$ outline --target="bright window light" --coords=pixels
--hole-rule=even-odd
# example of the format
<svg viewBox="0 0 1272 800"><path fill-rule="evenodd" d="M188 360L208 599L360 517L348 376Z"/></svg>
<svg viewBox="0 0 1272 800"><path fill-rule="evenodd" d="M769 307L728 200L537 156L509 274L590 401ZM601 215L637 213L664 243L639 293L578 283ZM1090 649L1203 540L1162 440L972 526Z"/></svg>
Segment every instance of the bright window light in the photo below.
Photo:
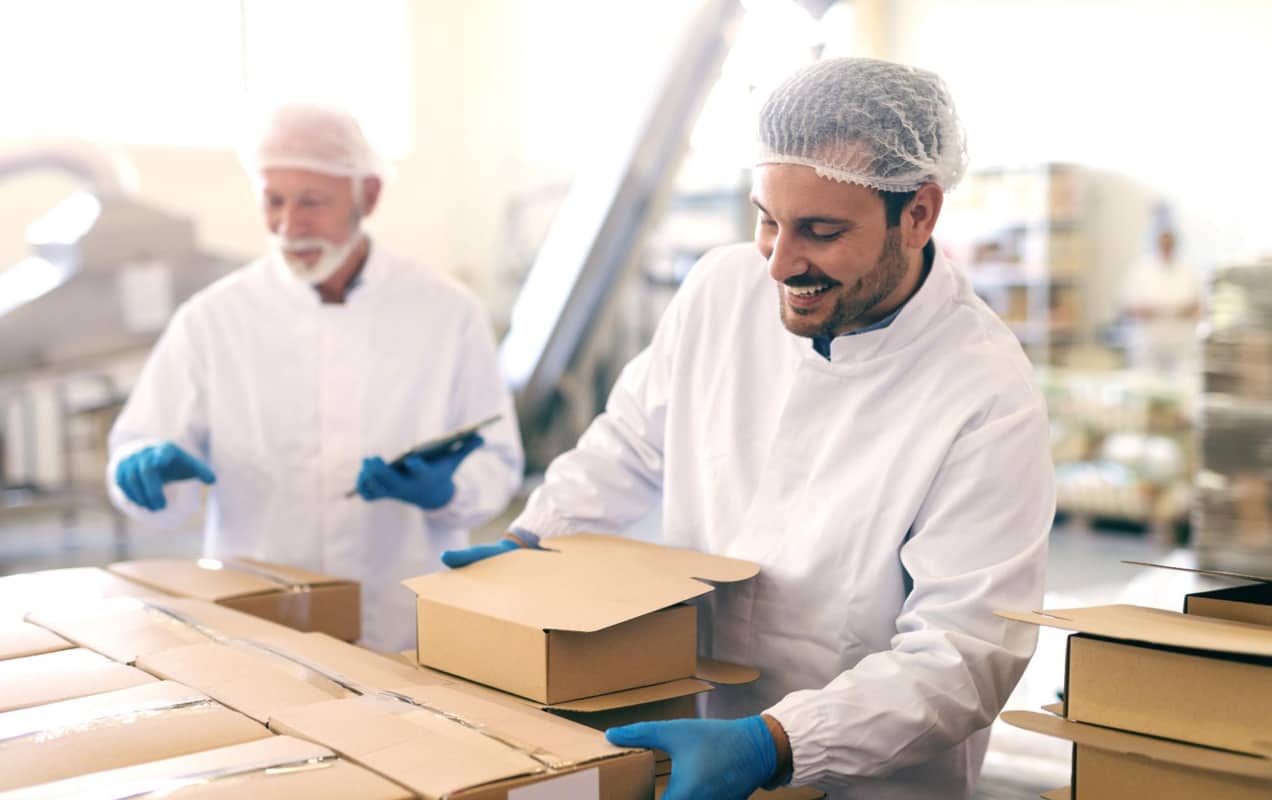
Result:
<svg viewBox="0 0 1272 800"><path fill-rule="evenodd" d="M27 257L0 273L0 316L5 314L51 291L64 282L69 276L69 270L39 257Z"/></svg>

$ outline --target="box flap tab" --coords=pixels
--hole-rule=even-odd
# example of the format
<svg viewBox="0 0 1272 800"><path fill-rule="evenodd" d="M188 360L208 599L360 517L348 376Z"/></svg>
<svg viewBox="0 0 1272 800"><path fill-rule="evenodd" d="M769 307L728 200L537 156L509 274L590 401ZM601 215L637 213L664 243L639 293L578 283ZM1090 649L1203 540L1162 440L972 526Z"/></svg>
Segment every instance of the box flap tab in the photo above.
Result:
<svg viewBox="0 0 1272 800"><path fill-rule="evenodd" d="M586 713L597 713L697 694L714 689L710 683L693 679L682 679L664 683L567 702L548 705L541 707L553 710Z"/></svg>
<svg viewBox="0 0 1272 800"><path fill-rule="evenodd" d="M1061 719L1049 714L1024 711L1007 711L1000 716L1004 721L1014 726L1110 752L1139 756L1158 761L1197 769L1272 780L1272 760L1168 740L1138 735L1118 730Z"/></svg>
<svg viewBox="0 0 1272 800"><path fill-rule="evenodd" d="M1184 648L1272 657L1272 630L1265 626L1186 614L1159 609L1127 605L1109 605L1026 613L997 611L998 616L1028 623L1112 638Z"/></svg>
<svg viewBox="0 0 1272 800"><path fill-rule="evenodd" d="M695 677L719 685L741 685L756 681L760 676L760 671L756 668L698 656Z"/></svg>

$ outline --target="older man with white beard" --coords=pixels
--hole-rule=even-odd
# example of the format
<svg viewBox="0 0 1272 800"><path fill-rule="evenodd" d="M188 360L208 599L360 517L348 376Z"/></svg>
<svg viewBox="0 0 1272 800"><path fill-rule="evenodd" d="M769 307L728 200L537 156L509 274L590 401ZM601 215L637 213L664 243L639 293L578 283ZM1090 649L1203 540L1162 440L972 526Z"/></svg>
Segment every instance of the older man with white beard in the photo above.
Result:
<svg viewBox="0 0 1272 800"><path fill-rule="evenodd" d="M198 482L210 485L203 551L213 557L246 556L359 580L363 586L363 642L390 651L413 642L413 598L399 581L436 568L440 551L467 543L467 530L502 511L521 480L522 454L510 396L499 373L493 337L484 310L469 290L441 275L382 251L361 228L381 197L383 168L354 117L341 110L315 105L279 106L243 153L244 164L259 194L271 252L198 293L177 311L151 356L110 436L108 482L115 505L132 516L171 526L189 516L199 502ZM390 463L380 456L496 414L500 421L445 455ZM356 485L358 497L346 498L346 490Z"/></svg>

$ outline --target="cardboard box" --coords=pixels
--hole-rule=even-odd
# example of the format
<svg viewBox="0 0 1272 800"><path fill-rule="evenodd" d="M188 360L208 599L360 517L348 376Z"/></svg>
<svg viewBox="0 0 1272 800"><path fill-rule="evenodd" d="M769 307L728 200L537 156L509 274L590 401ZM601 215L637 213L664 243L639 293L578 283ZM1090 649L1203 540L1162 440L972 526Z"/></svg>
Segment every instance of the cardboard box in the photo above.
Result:
<svg viewBox="0 0 1272 800"><path fill-rule="evenodd" d="M1269 721L1272 717L1272 628L1136 606L1114 605L1021 614L999 612L1002 617L1079 632L1069 638L1065 690L1065 716L1071 720L1247 753L1261 753L1269 747Z"/></svg>
<svg viewBox="0 0 1272 800"><path fill-rule="evenodd" d="M142 797L161 797L173 800L293 800L300 797L309 800L412 800L410 791L341 758L325 747L291 737L272 736L259 740L63 780L0 795L0 800L56 800L71 797L117 800Z"/></svg>
<svg viewBox="0 0 1272 800"><path fill-rule="evenodd" d="M71 648L72 644L54 633L38 626L19 620L8 620L0 619L0 661L13 658L21 658Z"/></svg>
<svg viewBox="0 0 1272 800"><path fill-rule="evenodd" d="M108 570L132 581L177 595L210 601L305 632L323 632L352 643L360 638L360 586L357 582L296 568L243 558L225 560L142 560L112 564Z"/></svg>
<svg viewBox="0 0 1272 800"><path fill-rule="evenodd" d="M1095 800L1143 797L1158 800L1264 800L1272 795L1272 760L1157 739L1075 722L1036 712L1010 711L1001 715L1004 721L1021 728L1074 742L1072 769L1072 797L1076 800Z"/></svg>
<svg viewBox="0 0 1272 800"><path fill-rule="evenodd" d="M270 732L257 723L216 703L201 693L175 683L159 682L0 714L0 790L12 789L268 737Z"/></svg>
<svg viewBox="0 0 1272 800"><path fill-rule="evenodd" d="M1057 789L1041 793L1040 796L1043 800L1072 800L1072 791L1070 787L1062 787Z"/></svg>
<svg viewBox="0 0 1272 800"><path fill-rule="evenodd" d="M548 550L517 550L458 569L419 577L404 582L417 596L417 661L425 665L544 703L558 703L691 677L696 665L696 608L683 603L713 591L707 581L726 583L750 579L759 572L756 564L611 536L582 534L547 539Z"/></svg>
<svg viewBox="0 0 1272 800"><path fill-rule="evenodd" d="M113 598L88 605L32 612L28 620L80 646L93 650L122 663L131 664L139 657L190 644L239 638L293 637L302 635L286 627L202 600L172 597L164 600L145 601L134 598Z"/></svg>
<svg viewBox="0 0 1272 800"><path fill-rule="evenodd" d="M1248 582L1243 585L1187 594L1184 601L1184 613L1214 618L1272 626L1272 577L1227 571L1190 568L1136 561L1123 561L1128 564L1180 571L1196 574Z"/></svg>
<svg viewBox="0 0 1272 800"><path fill-rule="evenodd" d="M279 639L267 637L252 641L206 642L166 650L137 659L137 666L152 674L196 688L225 705L264 724L286 708L386 691L410 692L414 687L455 682L454 678L416 669L395 660L322 634L296 634Z"/></svg>
<svg viewBox="0 0 1272 800"><path fill-rule="evenodd" d="M58 569L10 575L0 578L0 624L21 621L27 613L40 609L81 605L88 601L114 597L133 597L147 599L160 599L168 597L167 593L127 580L95 567Z"/></svg>
<svg viewBox="0 0 1272 800"><path fill-rule="evenodd" d="M533 798L599 798L603 800L647 800L654 787L653 755L647 751L626 750L610 746L599 733L524 707L494 703L443 685L413 690L411 702L372 696L325 702L284 710L270 721L274 732L315 741L431 800L445 797L469 800L529 800Z"/></svg>
<svg viewBox="0 0 1272 800"><path fill-rule="evenodd" d="M36 706L155 682L154 678L142 671L116 662L91 651L75 648L0 662L0 712Z"/></svg>

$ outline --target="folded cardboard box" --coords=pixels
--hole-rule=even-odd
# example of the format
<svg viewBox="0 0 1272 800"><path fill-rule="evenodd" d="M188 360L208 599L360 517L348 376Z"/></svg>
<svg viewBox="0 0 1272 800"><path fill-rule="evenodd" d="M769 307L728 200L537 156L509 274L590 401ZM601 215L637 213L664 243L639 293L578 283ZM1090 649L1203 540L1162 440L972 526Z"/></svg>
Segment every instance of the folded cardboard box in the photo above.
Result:
<svg viewBox="0 0 1272 800"><path fill-rule="evenodd" d="M89 650L74 648L21 658L0 661L0 712L36 706L155 682L153 677L142 671L111 660Z"/></svg>
<svg viewBox="0 0 1272 800"><path fill-rule="evenodd" d="M1152 798L1158 800L1263 800L1272 796L1272 760L1143 736L1075 722L1036 712L1010 711L1002 715L1003 720L1018 727L1074 742L1071 793L1074 800L1125 800L1129 798Z"/></svg>
<svg viewBox="0 0 1272 800"><path fill-rule="evenodd" d="M0 624L21 621L27 613L42 609L81 605L89 601L114 597L132 597L146 599L159 599L169 596L165 592L116 576L103 569L92 567L82 567L50 570L10 575L0 578Z"/></svg>
<svg viewBox="0 0 1272 800"><path fill-rule="evenodd" d="M466 567L414 578L403 583L417 595L417 662L543 703L558 703L692 677L697 662L697 609L686 602L713 591L710 582L729 583L751 579L759 570L753 563L598 534L582 534L546 539L544 550L520 549Z"/></svg>
<svg viewBox="0 0 1272 800"><path fill-rule="evenodd" d="M410 698L396 699L379 694L288 708L270 720L273 731L317 742L430 800L453 798L468 800L529 800L533 798L577 798L581 800L646 800L652 795L654 776L652 753L621 749L608 744L599 732L521 706L492 702L444 685L413 688Z"/></svg>
<svg viewBox="0 0 1272 800"><path fill-rule="evenodd" d="M162 600L142 600L135 598L113 598L85 605L44 610L28 613L28 620L80 646L97 652L122 663L131 664L139 657L190 644L242 638L283 637L304 635L283 626L203 600L170 597Z"/></svg>
<svg viewBox="0 0 1272 800"><path fill-rule="evenodd" d="M1068 638L1064 715L1070 720L1247 753L1264 753L1269 747L1269 722L1272 718L1272 629L1258 625L1135 606L1117 605L1027 613L998 612L1002 617L1078 632Z"/></svg>
<svg viewBox="0 0 1272 800"><path fill-rule="evenodd" d="M153 683L0 714L0 790L12 789L263 738L271 735L264 727L189 688L170 682Z"/></svg>
<svg viewBox="0 0 1272 800"><path fill-rule="evenodd" d="M95 800L127 800L144 797L162 797L171 800L291 800L302 798L309 800L409 800L414 797L409 791L342 758L323 746L290 737L274 736L249 742L48 783L0 794L0 800L59 800L63 798L91 798Z"/></svg>
<svg viewBox="0 0 1272 800"><path fill-rule="evenodd" d="M223 560L144 560L115 563L109 567L110 571L129 580L172 594L214 602L304 632L325 632L339 639L352 642L360 639L360 585L355 581L246 558Z"/></svg>
<svg viewBox="0 0 1272 800"><path fill-rule="evenodd" d="M33 624L13 619L0 619L0 661L15 658L20 658L67 649L73 647L71 643L50 631Z"/></svg>
<svg viewBox="0 0 1272 800"><path fill-rule="evenodd" d="M1272 626L1272 577L1238 572L1192 568L1138 561L1123 561L1128 564L1171 570L1243 582L1239 585L1187 594L1184 599L1184 613L1215 618Z"/></svg>

